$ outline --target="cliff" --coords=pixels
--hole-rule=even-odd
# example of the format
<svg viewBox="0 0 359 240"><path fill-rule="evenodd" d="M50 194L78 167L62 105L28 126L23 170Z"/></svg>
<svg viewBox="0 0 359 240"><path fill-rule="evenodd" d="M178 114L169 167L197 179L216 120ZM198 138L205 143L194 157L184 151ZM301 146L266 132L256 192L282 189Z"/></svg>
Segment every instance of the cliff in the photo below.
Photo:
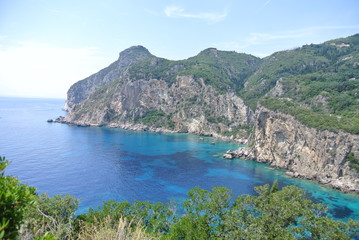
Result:
<svg viewBox="0 0 359 240"><path fill-rule="evenodd" d="M255 159L259 162L264 162L276 167L288 170L287 176L300 177L316 181L320 183L328 185L334 188L349 192L359 192L359 173L350 167L347 158L348 154L352 152L357 156L359 155L359 135L350 134L342 131L335 132L307 127L290 115L273 111L260 107L257 111L255 125L255 131L251 140L253 144L252 150L248 152L248 157Z"/></svg>
<svg viewBox="0 0 359 240"><path fill-rule="evenodd" d="M311 44L293 50L278 52L262 59L246 54L218 50L214 48L205 49L196 56L180 61L172 61L154 56L145 48L141 46L132 47L121 52L118 60L103 70L71 86L65 108L68 112L67 116L57 121L85 126L101 126L116 127L137 130L169 132L181 132L218 137L243 143L251 142L251 148L239 153L227 154L227 157L237 156L249 158L288 170L287 176L307 178L346 191L359 192L358 174L359 168L359 34L350 37L329 41L322 44Z"/></svg>
<svg viewBox="0 0 359 240"><path fill-rule="evenodd" d="M92 75L72 85L67 94L67 99L66 104L64 108L66 110L71 110L75 105L80 103L88 98L96 89L109 83L121 77L126 69L133 64L141 60L150 58L154 57L147 49L141 46L134 46L120 53L119 59L107 67Z"/></svg>

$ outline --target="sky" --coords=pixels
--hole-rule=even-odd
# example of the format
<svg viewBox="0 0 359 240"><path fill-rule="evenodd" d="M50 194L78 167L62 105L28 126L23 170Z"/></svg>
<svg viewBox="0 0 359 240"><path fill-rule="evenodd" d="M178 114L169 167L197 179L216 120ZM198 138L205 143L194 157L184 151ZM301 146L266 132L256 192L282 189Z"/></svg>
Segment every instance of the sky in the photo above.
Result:
<svg viewBox="0 0 359 240"><path fill-rule="evenodd" d="M359 33L359 0L205 0L100 0L0 0L0 96L52 98L66 98L67 91L72 84L91 75L106 67L118 59L119 52L135 45L143 45L154 55L173 60L185 59L196 55L201 51L210 47L265 57L277 51L292 49L307 44L318 43Z"/></svg>

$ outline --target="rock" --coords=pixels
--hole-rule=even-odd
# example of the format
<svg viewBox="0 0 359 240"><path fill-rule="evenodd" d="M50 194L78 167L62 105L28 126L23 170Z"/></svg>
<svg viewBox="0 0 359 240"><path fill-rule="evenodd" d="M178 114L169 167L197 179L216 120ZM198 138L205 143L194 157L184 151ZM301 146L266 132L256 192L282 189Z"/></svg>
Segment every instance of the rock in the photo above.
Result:
<svg viewBox="0 0 359 240"><path fill-rule="evenodd" d="M73 84L68 91L66 103L64 107L65 110L70 111L78 104L82 102L88 98L97 88L103 86L108 83L118 79L127 69L130 66L136 63L141 60L154 58L154 56L145 48L141 46L133 46L119 53L119 59L106 68L84 79Z"/></svg>
<svg viewBox="0 0 359 240"><path fill-rule="evenodd" d="M64 119L65 122L80 125L86 124L91 125L116 126L132 124L134 126L149 113L156 113L160 112L162 115L158 116L160 124L147 125L153 129L161 128L176 132L196 134L204 137L220 137L222 132L230 131L237 126L242 125L249 125L253 117L253 113L248 106L244 104L243 100L233 93L228 93L220 94L211 86L206 85L192 76L178 76L173 84L169 85L166 81L159 79L125 81L119 82L117 86L113 89L114 94L109 98L106 91L89 96L89 98L78 104L75 104ZM215 122L207 117L210 112L214 119L226 119L231 122L231 126ZM172 128L168 129L169 123L171 124ZM196 99L190 101L187 99Z"/></svg>
<svg viewBox="0 0 359 240"><path fill-rule="evenodd" d="M228 150L223 156L223 157L228 159L239 158L247 160L252 159L249 156L249 151L250 153L251 149L247 147L243 147L236 150Z"/></svg>
<svg viewBox="0 0 359 240"><path fill-rule="evenodd" d="M66 123L65 118L66 117L60 116L54 120L56 121L54 122L61 123Z"/></svg>
<svg viewBox="0 0 359 240"><path fill-rule="evenodd" d="M288 171L284 173L286 174L285 175L288 177L294 177L294 173L289 171Z"/></svg>
<svg viewBox="0 0 359 240"><path fill-rule="evenodd" d="M225 153L223 156L223 158L228 159L232 159L235 157L233 155L229 153Z"/></svg>
<svg viewBox="0 0 359 240"><path fill-rule="evenodd" d="M53 122L53 118L52 120L51 118L47 120L48 123L52 123Z"/></svg>

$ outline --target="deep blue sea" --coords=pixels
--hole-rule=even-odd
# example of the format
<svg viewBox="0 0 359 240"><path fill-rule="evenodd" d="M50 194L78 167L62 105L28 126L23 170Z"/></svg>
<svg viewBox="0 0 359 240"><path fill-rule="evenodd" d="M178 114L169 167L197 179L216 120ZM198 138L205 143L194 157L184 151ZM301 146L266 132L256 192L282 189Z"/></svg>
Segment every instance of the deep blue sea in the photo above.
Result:
<svg viewBox="0 0 359 240"><path fill-rule="evenodd" d="M55 118L66 113L61 110L65 100L12 98L0 98L0 156L4 156L12 162L5 173L17 176L21 181L37 188L39 193L46 192L51 195L68 193L81 200L79 213L86 211L91 207L98 207L104 200L131 201L138 200L155 202L180 201L184 199L188 191L197 186L209 190L214 186L224 186L232 190L234 195L247 194L255 194L253 187L278 181L280 186L294 184L306 190L313 201L329 205L331 217L345 220L349 218L359 219L359 195L347 194L304 180L286 178L283 171L271 169L268 165L242 160L224 160L221 155L228 149L236 149L238 145L185 134L163 134L144 132L137 132L100 127L79 127L55 123L47 123L47 118Z"/></svg>

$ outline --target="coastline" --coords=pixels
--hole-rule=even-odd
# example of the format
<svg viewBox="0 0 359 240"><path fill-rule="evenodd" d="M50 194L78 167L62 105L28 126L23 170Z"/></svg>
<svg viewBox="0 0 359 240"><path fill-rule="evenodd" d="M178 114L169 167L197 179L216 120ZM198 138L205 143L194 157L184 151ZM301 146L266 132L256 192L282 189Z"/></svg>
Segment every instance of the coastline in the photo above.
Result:
<svg viewBox="0 0 359 240"><path fill-rule="evenodd" d="M232 142L241 145L243 145L247 144L248 140L246 139L238 139L233 137L225 136L215 133L210 133L200 132L192 131L194 132L186 131L188 132L170 130L165 128L158 128L137 123L130 123L120 124L116 123L106 124L85 124L78 122L67 121L64 117L61 116L56 119L52 122L59 123L73 125L80 127L101 127L116 128L134 131L145 131L157 133L178 133L191 134L204 137L212 137L218 140L224 141L227 142Z"/></svg>
<svg viewBox="0 0 359 240"><path fill-rule="evenodd" d="M347 182L341 178L335 179L332 181L326 181L322 179L310 177L306 175L291 171L291 169L274 165L267 161L258 159L253 156L253 148L247 147L242 147L238 146L238 149L234 150L229 150L223 154L223 158L228 160L235 159L240 159L253 161L261 163L265 163L270 166L276 169L286 170L285 176L289 178L293 178L304 179L309 180L317 184L324 185L342 192L347 193L359 194L359 189L352 188L348 187ZM210 137L223 141L235 143L239 145L244 145L248 144L248 139L237 139L232 136L231 137L225 136L215 133L186 132L182 132L170 130L165 128L161 128L151 127L141 124L135 124L131 123L121 124L115 123L100 125L102 124L84 124L79 122L75 122L67 121L65 117L60 116L52 122L73 125L81 127L103 127L116 128L134 131L145 131L157 133L181 133L197 135L197 136Z"/></svg>
<svg viewBox="0 0 359 240"><path fill-rule="evenodd" d="M295 172L290 170L290 169L277 166L270 163L266 161L261 161L257 159L252 157L253 153L253 148L247 147L243 147L236 150L229 150L222 156L226 159L241 159L251 161L255 161L260 163L264 163L276 169L286 170L285 175L286 177L291 178L295 178L308 180L313 182L317 184L324 185L336 190L340 191L344 193L358 194L359 196L359 190L354 188L348 188L347 183L343 178L334 179L333 181L326 181L320 178L315 178L309 177L306 175Z"/></svg>

